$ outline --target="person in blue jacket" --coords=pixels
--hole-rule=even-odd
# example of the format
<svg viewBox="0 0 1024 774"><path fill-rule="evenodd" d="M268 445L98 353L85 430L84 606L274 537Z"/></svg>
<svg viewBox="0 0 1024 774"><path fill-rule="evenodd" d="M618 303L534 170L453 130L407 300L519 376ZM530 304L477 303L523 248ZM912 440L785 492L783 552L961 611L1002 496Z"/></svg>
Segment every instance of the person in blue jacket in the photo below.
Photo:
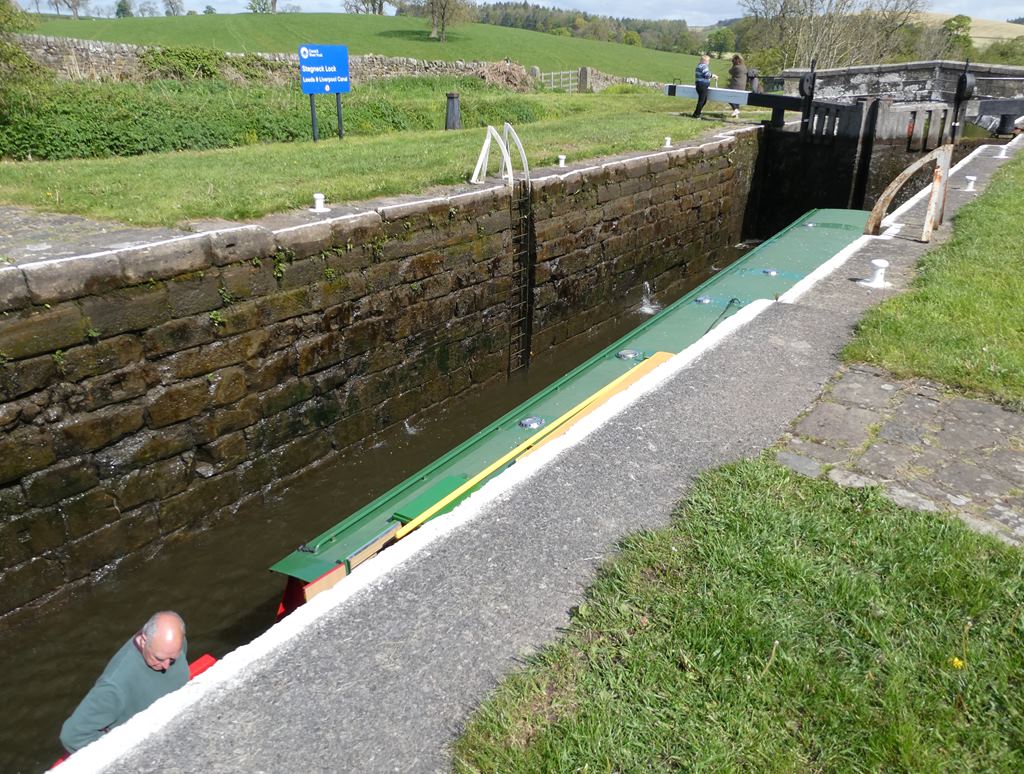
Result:
<svg viewBox="0 0 1024 774"><path fill-rule="evenodd" d="M699 118L708 98L708 91L712 79L718 80L718 76L711 73L709 67L710 57L707 55L703 55L695 70L695 84L698 96L696 107L692 115L695 118Z"/></svg>

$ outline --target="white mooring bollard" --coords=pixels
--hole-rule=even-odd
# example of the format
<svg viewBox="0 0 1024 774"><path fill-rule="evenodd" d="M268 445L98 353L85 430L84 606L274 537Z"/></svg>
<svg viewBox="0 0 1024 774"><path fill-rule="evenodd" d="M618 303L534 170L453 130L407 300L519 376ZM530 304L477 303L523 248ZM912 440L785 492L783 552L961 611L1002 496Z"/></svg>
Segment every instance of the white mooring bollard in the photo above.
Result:
<svg viewBox="0 0 1024 774"><path fill-rule="evenodd" d="M966 175L965 178L968 182L967 188L963 189L966 192L975 192L975 183L977 179L977 176Z"/></svg>
<svg viewBox="0 0 1024 774"><path fill-rule="evenodd" d="M310 209L311 212L316 213L323 213L330 212L330 209L324 205L325 196L321 193L314 193L313 197L314 199L314 207Z"/></svg>
<svg viewBox="0 0 1024 774"><path fill-rule="evenodd" d="M566 156L562 154L558 155L558 165L561 169L565 167L566 160Z"/></svg>
<svg viewBox="0 0 1024 774"><path fill-rule="evenodd" d="M876 289L882 289L891 287L891 283L886 282L884 278L885 272L889 265L888 261L884 259L874 259L870 262L874 268L874 275L869 279L858 280L858 284L864 287Z"/></svg>
<svg viewBox="0 0 1024 774"><path fill-rule="evenodd" d="M672 146L671 137L667 135L664 139L664 148L671 148Z"/></svg>
<svg viewBox="0 0 1024 774"><path fill-rule="evenodd" d="M1000 146L1000 153L993 158L1000 159L1004 159L1009 158L1007 151L1007 146L1004 144Z"/></svg>

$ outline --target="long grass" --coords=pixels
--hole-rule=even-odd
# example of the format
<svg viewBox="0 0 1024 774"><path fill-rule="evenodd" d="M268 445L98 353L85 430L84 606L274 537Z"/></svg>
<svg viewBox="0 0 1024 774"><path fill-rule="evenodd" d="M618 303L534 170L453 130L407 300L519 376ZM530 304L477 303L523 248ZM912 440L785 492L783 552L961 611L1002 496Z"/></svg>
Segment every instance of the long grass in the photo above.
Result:
<svg viewBox="0 0 1024 774"><path fill-rule="evenodd" d="M228 51L280 52L295 53L302 43L346 44L351 55L370 54L450 61L463 60L497 61L506 58L528 67L537 66L543 71L566 70L589 66L608 73L664 82L684 78L691 82L697 57L619 44L482 24L462 24L449 29L445 44L429 38L429 20L414 17L337 14L248 14L173 17L81 20L42 18L34 31L38 34L147 45L208 47ZM729 67L717 61L712 65L724 75Z"/></svg>
<svg viewBox="0 0 1024 774"><path fill-rule="evenodd" d="M787 772L966 771L1011 772L1024 770L1024 716L1020 699L1024 684L1024 561L1021 554L946 517L902 510L873 490L843 490L827 482L803 479L763 457L703 475L669 528L628 538L620 558L605 567L561 640L547 648L527 668L510 676L472 719L453 751L458 772L777 771Z"/></svg>
<svg viewBox="0 0 1024 774"><path fill-rule="evenodd" d="M456 131L415 131L368 137L330 138L320 142L277 143L203 152L149 154L130 158L0 163L0 202L141 224L174 224L183 220L210 218L244 219L309 205L313 191L325 193L329 204L362 200L379 196L420 192L432 186L468 181L484 138L480 129ZM665 97L621 94L555 97L567 116L517 127L533 168L554 164L559 154L567 155L569 162L627 151L658 148L666 135L678 142L695 136L716 124L682 117L676 111L692 109L692 102ZM492 173L497 171L492 153Z"/></svg>
<svg viewBox="0 0 1024 774"><path fill-rule="evenodd" d="M920 274L910 292L892 298L868 314L861 323L855 338L844 352L845 359L875 363L902 377L923 376L965 391L987 395L1007 405L1024 408L1024 222L1021 192L1024 188L1024 157L1019 157L1000 170L984 196L959 210L952 239L927 254L920 264Z"/></svg>

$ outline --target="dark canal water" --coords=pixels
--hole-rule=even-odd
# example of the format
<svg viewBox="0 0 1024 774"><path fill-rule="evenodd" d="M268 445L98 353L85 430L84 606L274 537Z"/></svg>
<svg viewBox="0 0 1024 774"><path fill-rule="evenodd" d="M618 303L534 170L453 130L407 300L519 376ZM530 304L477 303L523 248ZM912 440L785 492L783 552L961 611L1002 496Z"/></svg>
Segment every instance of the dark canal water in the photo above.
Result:
<svg viewBox="0 0 1024 774"><path fill-rule="evenodd" d="M218 657L256 637L272 624L285 579L266 569L306 539L318 534L464 440L642 322L653 311L634 305L596 336L580 336L545 358L535 360L527 373L409 425L397 425L282 492L203 531L193 531L138 560L107 568L91 583L27 615L19 614L0 624L0 662L6 665L3 692L4 713L0 731L0 772L38 772L48 767L63 751L57 738L62 724L119 646L157 609L174 609L182 614L188 624L190 657L209 651ZM667 304L676 299L656 294L658 303ZM676 297L695 285L675 291Z"/></svg>

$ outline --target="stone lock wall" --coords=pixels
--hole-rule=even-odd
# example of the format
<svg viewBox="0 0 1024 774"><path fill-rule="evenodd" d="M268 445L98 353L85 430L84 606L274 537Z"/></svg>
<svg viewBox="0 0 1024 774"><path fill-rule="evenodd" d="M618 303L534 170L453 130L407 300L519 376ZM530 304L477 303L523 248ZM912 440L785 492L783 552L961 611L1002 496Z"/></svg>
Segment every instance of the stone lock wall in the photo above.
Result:
<svg viewBox="0 0 1024 774"><path fill-rule="evenodd" d="M0 614L14 609L235 503L388 425L505 375L508 334L503 307L509 289L508 196L494 190L439 202L387 207L366 214L275 232L254 226L175 240L146 248L0 269Z"/></svg>
<svg viewBox="0 0 1024 774"><path fill-rule="evenodd" d="M188 236L138 248L0 267L0 615L83 579L120 557L157 547L166 536L229 514L269 484L288 480L375 432L507 376L513 261L509 189L500 187L440 198L374 206L362 213L270 231L258 224ZM538 180L533 191L536 219L534 351L539 353L620 313L646 279L660 289L695 280L720 248L738 241L758 140L755 130L697 148L677 149Z"/></svg>
<svg viewBox="0 0 1024 774"><path fill-rule="evenodd" d="M655 290L673 294L706 278L710 265L724 261L730 247L740 241L759 147L759 129L746 129L714 142L617 162L536 183L533 190L537 249L533 327L533 349L536 354L612 320L625 303L639 303L644 281Z"/></svg>

